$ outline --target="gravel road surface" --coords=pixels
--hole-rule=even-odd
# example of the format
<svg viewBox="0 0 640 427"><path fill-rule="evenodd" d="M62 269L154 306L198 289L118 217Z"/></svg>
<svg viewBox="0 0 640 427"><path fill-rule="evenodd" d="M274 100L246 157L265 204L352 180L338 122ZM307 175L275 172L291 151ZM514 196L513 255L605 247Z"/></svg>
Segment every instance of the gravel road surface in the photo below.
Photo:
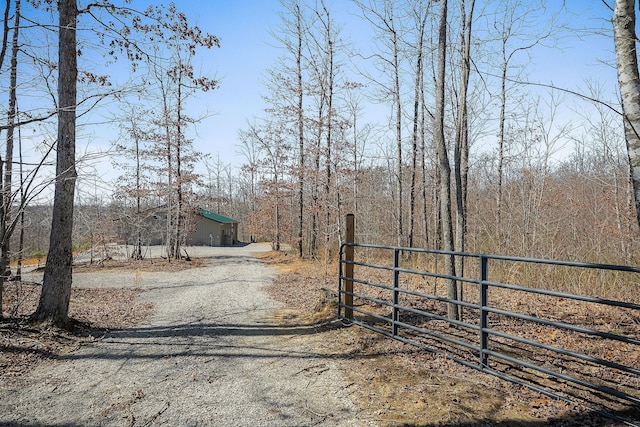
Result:
<svg viewBox="0 0 640 427"><path fill-rule="evenodd" d="M342 380L340 366L311 346L301 345L300 336L314 332L312 327L285 328L273 321L269 314L279 306L260 289L271 281L275 273L250 254L270 249L268 245L253 244L242 248L192 248L190 256L207 257L206 266L175 273L137 273L129 272L81 273L74 275L74 287L140 287L146 291L139 297L156 305L154 314L139 326L110 333L101 340L85 345L55 361L41 365L27 377L15 383L0 385L0 425L7 426L290 426L368 426L349 397L349 387Z"/></svg>

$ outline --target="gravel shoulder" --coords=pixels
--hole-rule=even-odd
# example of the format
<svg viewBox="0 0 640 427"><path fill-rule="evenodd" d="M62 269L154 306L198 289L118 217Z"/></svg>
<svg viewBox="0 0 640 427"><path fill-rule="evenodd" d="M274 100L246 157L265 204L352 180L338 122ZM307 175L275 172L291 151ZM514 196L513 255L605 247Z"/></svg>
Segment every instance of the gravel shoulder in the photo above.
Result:
<svg viewBox="0 0 640 427"><path fill-rule="evenodd" d="M0 426L139 426L162 425L187 426L369 426L352 402L339 365L330 354L314 346L312 341L299 339L314 332L314 326L284 326L271 315L281 306L262 290L275 277L275 272L251 255L256 252L270 250L268 245L253 244L242 248L192 248L191 257L206 257L205 266L173 273L115 272L74 274L74 287L142 288L141 299L156 306L153 315L136 327L110 332L102 338L37 367L28 376L0 385Z"/></svg>

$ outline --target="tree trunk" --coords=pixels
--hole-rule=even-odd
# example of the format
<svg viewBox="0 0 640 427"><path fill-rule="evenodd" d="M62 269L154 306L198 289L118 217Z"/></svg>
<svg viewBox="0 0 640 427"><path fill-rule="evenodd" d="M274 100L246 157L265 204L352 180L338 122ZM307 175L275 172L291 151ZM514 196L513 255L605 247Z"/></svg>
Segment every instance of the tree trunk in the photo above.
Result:
<svg viewBox="0 0 640 427"><path fill-rule="evenodd" d="M467 207L468 158L469 154L468 129L468 118L467 97L470 73L470 52L471 30L475 0L471 0L468 18L465 9L465 0L461 4L461 31L460 35L462 55L458 109L458 115L456 125L456 138L454 154L455 174L456 214L456 251L465 252L465 247ZM464 257L458 257L456 271L460 276L464 276ZM463 285L459 283L457 300L463 300ZM463 306L458 306L459 320L463 318L462 314Z"/></svg>
<svg viewBox="0 0 640 427"><path fill-rule="evenodd" d="M142 229L141 231L142 209L141 202L142 197L141 190L142 192L141 183L141 163L140 142L136 131L134 134L135 146L136 168L136 225L137 231L136 246L132 257L137 260L142 260Z"/></svg>
<svg viewBox="0 0 640 427"><path fill-rule="evenodd" d="M10 242L13 229L10 218L13 201L12 194L12 176L14 135L16 116L17 60L19 49L20 4L20 0L16 0L15 11L15 21L12 40L12 49L10 69L10 83L8 117L8 122L6 142L6 153L4 162L0 162L4 167L4 176L0 176L0 182L2 189L2 198L0 208L0 319L3 317L2 312L2 303L4 283L7 278L5 274L10 268Z"/></svg>
<svg viewBox="0 0 640 427"><path fill-rule="evenodd" d="M613 21L614 41L617 60L617 68L624 115L624 124L625 136L635 199L636 217L640 227L640 76L636 51L635 14L635 0L616 0Z"/></svg>
<svg viewBox="0 0 640 427"><path fill-rule="evenodd" d="M412 153L410 193L410 221L408 235L408 247L414 247L416 199L417 197L416 190L416 185L418 170L417 164L419 132L423 131L419 127L422 96L421 92L423 76L423 52L424 36L427 14L425 13L424 17L420 16L416 16L419 27L418 30L418 44L416 50L415 85L414 90L414 108L413 121L412 144Z"/></svg>
<svg viewBox="0 0 640 427"><path fill-rule="evenodd" d="M181 259L181 248L182 230L184 226L183 205L183 190L182 167L182 147L183 143L182 138L182 89L183 85L182 72L181 68L176 78L177 88L177 103L176 112L177 116L176 131L176 180L176 203L175 232L174 253L175 259ZM219 191L218 200L221 196Z"/></svg>
<svg viewBox="0 0 640 427"><path fill-rule="evenodd" d="M498 150L497 180L496 207L496 234L498 237L498 251L502 251L502 215L503 193L504 160L505 142L506 103L506 77L508 66L505 43L503 40L502 51L503 63L501 73L501 93L500 98L501 102L499 119Z"/></svg>
<svg viewBox="0 0 640 427"><path fill-rule="evenodd" d="M166 236L166 254L169 261L173 260L175 247L174 232L173 195L173 154L171 124L171 113L169 105L169 98L170 90L165 85L164 77L158 74L158 81L160 88L162 99L164 134L165 140L163 145L164 153L164 161L166 161L166 168L167 184L165 196L166 198L166 222L165 226ZM162 73L157 71L155 73Z"/></svg>
<svg viewBox="0 0 640 427"><path fill-rule="evenodd" d="M22 273L23 255L24 247L25 225L24 197L23 193L21 199L21 204L22 208L20 212L20 227L19 231L18 252L18 256L16 269L15 280L19 282L22 281Z"/></svg>
<svg viewBox="0 0 640 427"><path fill-rule="evenodd" d="M320 185L320 159L322 135L320 125L318 125L317 136L315 143L314 162L314 175L312 195L312 208L313 212L312 217L312 236L310 248L310 257L316 257L318 248L319 222L320 202L319 203ZM322 123L324 112L324 100L321 98L318 108L318 113L317 120L318 124Z"/></svg>
<svg viewBox="0 0 640 427"><path fill-rule="evenodd" d="M427 177L428 173L426 161L427 157L426 132L426 117L427 109L425 100L424 85L424 78L421 78L420 93L422 108L421 107L420 122L421 153L422 183L423 212L424 243L424 247L429 249L430 242L429 235L430 225L429 227L428 204Z"/></svg>
<svg viewBox="0 0 640 427"><path fill-rule="evenodd" d="M302 63L302 43L303 39L302 28L302 16L299 4L296 4L296 24L297 46L296 57L297 97L297 114L299 157L299 176L298 189L299 193L298 206L298 236L297 249L299 258L303 256L303 230L304 222L303 218L304 214L304 188L305 166L304 137L304 116L303 103L304 99L303 86Z"/></svg>
<svg viewBox="0 0 640 427"><path fill-rule="evenodd" d="M273 249L280 252L281 246L281 231L280 208L280 190L278 180L278 176L277 172L274 173L275 185L276 188L275 191L275 239Z"/></svg>
<svg viewBox="0 0 640 427"><path fill-rule="evenodd" d="M68 322L68 313L72 281L72 237L75 183L76 179L75 156L76 106L77 61L76 50L76 27L77 9L76 0L59 0L59 52L58 101L58 132L55 189L49 250L45 267L43 285L38 307L33 316L33 320L50 322L58 326L65 326Z"/></svg>
<svg viewBox="0 0 640 427"><path fill-rule="evenodd" d="M454 251L451 191L451 170L447 152L444 131L445 86L446 60L447 16L447 0L441 0L438 43L438 66L436 84L436 103L434 133L434 140L438 154L441 184L440 189L441 211L443 234L443 250L448 251ZM455 276L454 255L445 255L445 262L446 275ZM457 281L448 279L448 299L457 300ZM459 319L457 305L451 301L447 306L448 318L455 320Z"/></svg>
<svg viewBox="0 0 640 427"><path fill-rule="evenodd" d="M327 43L326 50L326 74L328 79L326 89L327 109L326 132L326 140L325 191L326 195L325 210L326 223L325 226L325 260L327 261L332 258L331 243L332 228L331 225L331 188L332 172L331 168L332 162L333 127L334 89L335 72L334 65L334 59L333 36L331 30L332 19L328 10L322 1L323 12L327 22L324 22L326 42Z"/></svg>
<svg viewBox="0 0 640 427"><path fill-rule="evenodd" d="M357 123L358 115L357 108L354 107L352 112L353 142L353 178L352 182L353 202L353 214L358 216L359 212L358 200L359 180L359 173L360 175L358 160L358 121Z"/></svg>
<svg viewBox="0 0 640 427"><path fill-rule="evenodd" d="M8 37L10 29L10 23L9 23L11 4L11 0L5 0L5 7L3 19L3 30L2 45L0 49L0 68L2 68L4 64L4 60L6 56L6 52L8 45Z"/></svg>
<svg viewBox="0 0 640 427"><path fill-rule="evenodd" d="M393 55L394 83L394 96L395 118L396 148L397 153L396 166L397 170L396 185L397 198L396 203L397 246L401 246L404 244L403 227L403 187L402 164L402 110L400 94L400 71L398 41L397 33L392 21L390 29L392 33Z"/></svg>
<svg viewBox="0 0 640 427"><path fill-rule="evenodd" d="M25 210L26 200L24 180L23 157L22 142L20 129L18 129L18 144L19 166L20 197L20 229L18 247L18 257L15 277L17 281L22 281L22 264L24 252L25 222ZM16 113L18 109L16 105ZM0 294L0 301L2 299Z"/></svg>

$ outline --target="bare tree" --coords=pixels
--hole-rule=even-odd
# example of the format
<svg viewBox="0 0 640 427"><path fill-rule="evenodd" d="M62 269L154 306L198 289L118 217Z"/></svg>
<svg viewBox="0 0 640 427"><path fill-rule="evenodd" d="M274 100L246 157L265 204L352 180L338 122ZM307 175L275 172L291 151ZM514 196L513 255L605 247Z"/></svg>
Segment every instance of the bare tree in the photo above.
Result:
<svg viewBox="0 0 640 427"><path fill-rule="evenodd" d="M456 234L455 243L456 251L465 252L465 240L467 229L467 208L469 144L468 92L471 67L471 41L473 17L475 6L475 0L470 0L469 11L466 10L466 0L460 0L460 78L454 154L454 168L456 203ZM459 256L456 268L457 275L464 276L464 259ZM463 285L461 282L458 286L458 299L463 300ZM458 318L462 320L463 307L458 305Z"/></svg>
<svg viewBox="0 0 640 427"><path fill-rule="evenodd" d="M240 141L238 148L238 152L245 158L246 162L242 168L242 172L248 175L248 192L247 196L248 200L248 214L245 220L249 224L244 228L250 233L250 240L253 242L258 231L257 227L253 220L257 213L257 189L258 183L260 162L262 154L260 146L255 139L250 137L250 133L246 131L240 131L238 136Z"/></svg>
<svg viewBox="0 0 640 427"><path fill-rule="evenodd" d="M630 170L629 156L625 145L624 126L619 115L605 104L598 102L593 102L592 112L582 106L576 113L584 124L585 134L569 135L576 145L572 159L576 164L576 170L587 179L593 179L589 164L594 163L591 159L598 152L600 161L596 162L603 171L603 175L613 179L611 191L614 200L612 204L615 211L615 228L619 237L620 253L624 254L626 264L632 263L632 255L633 235L637 235L637 216L635 208L633 185ZM602 83L588 82L589 97L595 100L605 99ZM606 179L596 180L595 186L606 184Z"/></svg>
<svg viewBox="0 0 640 427"><path fill-rule="evenodd" d="M352 212L357 216L360 211L359 201L361 197L359 193L360 186L362 179L362 172L365 152L367 151L367 141L372 133L372 124L361 125L359 121L363 108L362 106L363 100L362 92L364 87L359 83L351 82L346 85L346 99L348 119L350 123L352 132L351 137L350 152L352 172L352 184L351 188L352 196Z"/></svg>
<svg viewBox="0 0 640 427"><path fill-rule="evenodd" d="M185 16L172 5L165 9L161 7L151 8L141 13L125 7L119 8L107 2L91 4L79 12L76 0L59 0L58 5L59 20L58 33L58 74L57 101L58 129L55 189L51 235L42 291L38 307L32 318L36 321L44 321L64 327L68 321L68 313L72 276L72 239L75 183L77 178L75 148L77 99L78 68L77 64L78 48L76 33L76 26L79 15L90 16L101 30L96 30L97 37L110 49L109 53L115 55L116 50L121 49L132 63L134 69L145 57L149 60L156 59L142 51L143 44L131 38L134 30L139 38L147 34L154 40L165 40L171 46L180 46L179 52L186 52L186 61L178 61L166 72L185 87L188 80L196 87L215 88L215 81L195 75L189 59L195 52L197 46L213 47L218 45L218 39L211 35L204 34L196 27L190 27ZM107 78L84 70L82 76L84 80L106 84ZM112 20L103 20L96 10L119 17ZM93 100L93 105L114 92L110 91L96 96ZM182 135L183 117L178 115L178 135ZM178 107L183 109L181 92L177 91ZM121 28L116 27L116 23L122 24Z"/></svg>
<svg viewBox="0 0 640 427"><path fill-rule="evenodd" d="M14 132L16 119L17 109L16 105L17 101L16 91L17 85L17 71L18 63L20 18L21 14L20 7L21 3L20 0L16 0L15 7L15 14L12 41L10 68L10 84L7 133L6 140L6 154L4 160L0 159L0 184L2 192L2 199L0 202L0 320L2 317L2 302L4 283L7 278L6 272L9 267L10 243L13 227L9 227L11 220L11 208L13 203L12 186L13 153L14 141ZM11 3L7 1L7 12ZM6 47L6 41L7 34L5 31L5 37L4 41ZM5 27L9 23L5 21Z"/></svg>
<svg viewBox="0 0 640 427"><path fill-rule="evenodd" d="M304 205L304 196L305 154L304 119L304 108L303 110L304 96L302 65L303 32L302 17L299 4L296 5L295 21L296 37L297 41L295 55L298 98L297 109L298 133L299 168L298 199L298 239L297 246L298 256L302 258L303 252Z"/></svg>
<svg viewBox="0 0 640 427"><path fill-rule="evenodd" d="M448 156L444 130L445 100L446 56L448 0L441 0L441 5L439 19L438 44L438 64L436 84L436 102L435 113L434 142L436 146L440 176L440 193L443 234L443 250L448 251L454 251L454 244L451 193L451 169ZM448 298L453 301L458 298L457 283L454 279L448 279ZM446 255L445 260L446 275L455 276L454 255ZM459 315L456 303L448 302L448 318L457 320Z"/></svg>
<svg viewBox="0 0 640 427"><path fill-rule="evenodd" d="M281 24L272 30L272 35L279 45L284 48L284 52L268 72L268 79L265 83L269 92L265 98L270 106L266 112L286 125L286 133L292 141L291 148L296 147L291 157L296 159L293 173L296 177L297 185L296 221L296 233L294 245L299 256L303 256L304 250L305 211L307 207L305 196L305 184L311 177L308 171L308 149L306 130L306 109L305 100L309 91L307 75L309 34L310 19L307 14L309 8L305 3L298 0L282 0ZM310 243L310 251L313 252L314 243ZM314 215L312 222L316 219Z"/></svg>
<svg viewBox="0 0 640 427"><path fill-rule="evenodd" d="M624 122L625 136L635 199L635 204L639 228L640 226L640 74L638 70L635 0L616 0L613 17L613 27L619 84L624 114Z"/></svg>
<svg viewBox="0 0 640 427"><path fill-rule="evenodd" d="M223 208L228 206L232 197L232 192L230 188L225 195L224 187L225 184L231 187L232 183L230 178L232 174L232 168L231 164L225 164L218 155L214 163L207 159L203 162L207 171L207 183L205 184L206 192L205 200L206 198L207 209L214 211L219 214L223 213L228 214L228 212L223 212ZM225 175L227 175L227 183L224 182Z"/></svg>
<svg viewBox="0 0 640 427"><path fill-rule="evenodd" d="M131 228L134 235L133 251L131 255L133 259L139 260L143 258L143 242L146 219L144 213L149 204L149 200L151 193L150 183L147 176L149 169L146 163L148 157L144 145L148 133L142 128L143 124L141 117L148 116L142 109L132 106L128 111L122 113L127 115L121 129L121 136L113 146L124 158L131 159L133 164L127 164L121 157L114 162L114 166L125 173L117 179L116 198L125 200L130 198L134 200L135 210L134 214L125 216L127 224Z"/></svg>
<svg viewBox="0 0 640 427"><path fill-rule="evenodd" d="M59 326L67 326L72 279L72 242L74 193L76 177L75 160L77 60L76 45L76 27L78 11L76 0L58 0L59 24L59 36L58 119L58 133L55 189L51 235L41 294L38 307L32 318L37 321L46 321Z"/></svg>
<svg viewBox="0 0 640 427"><path fill-rule="evenodd" d="M421 115L424 111L423 105L424 99L423 93L424 67L424 57L425 29L430 11L430 1L425 9L421 3L417 2L414 6L412 12L415 21L416 29L416 39L414 48L416 61L415 68L413 118L411 162L410 203L409 227L408 236L408 247L414 247L414 241L417 191L416 186L418 176L418 165L419 141L425 137L423 135L424 129L421 125Z"/></svg>
<svg viewBox="0 0 640 427"><path fill-rule="evenodd" d="M314 11L318 34L310 31L310 37L312 42L310 47L312 60L311 66L314 70L315 85L313 84L318 99L318 109L317 134L320 138L324 137L324 149L318 148L318 155L322 153L324 160L324 202L322 208L324 215L324 256L325 260L331 259L331 238L334 227L332 215L333 211L340 212L338 193L333 183L333 168L336 163L335 145L334 140L338 130L336 107L336 93L338 66L336 59L336 52L339 32L336 27L330 10L322 0ZM336 205L333 205L332 200L336 200ZM318 168L315 173L321 174Z"/></svg>
<svg viewBox="0 0 640 427"><path fill-rule="evenodd" d="M194 172L195 163L203 156L193 149L193 142L187 136L188 127L201 118L187 116L185 112L186 105L190 97L197 91L205 92L217 88L218 80L197 74L194 69L193 60L199 48L208 49L219 46L219 40L213 35L202 32L197 26L189 27L187 17L172 5L166 9L159 7L148 8L145 12L145 18L151 23L147 24L135 24L140 40L140 46L152 45L154 50L148 54L142 55L141 66L148 74L146 93L149 99L157 102L155 119L146 139L152 142L153 147L149 150L162 165L158 173L165 176L159 186L165 189L162 193L166 210L166 246L168 259L181 258L181 246L185 235L186 217L188 212L189 190L199 178ZM158 40L162 41L162 46L158 44Z"/></svg>
<svg viewBox="0 0 640 427"><path fill-rule="evenodd" d="M255 145L264 156L258 164L264 171L265 200L272 206L271 214L273 219L271 237L273 249L279 251L282 243L283 229L281 223L283 212L284 195L289 188L285 180L288 167L289 155L291 148L289 144L278 129L279 123L271 121L265 121L261 127L255 123L249 124L247 129L241 132L241 139L246 146L251 146Z"/></svg>
<svg viewBox="0 0 640 427"><path fill-rule="evenodd" d="M385 0L367 3L356 0L355 2L362 10L364 18L372 25L377 36L381 41L379 48L372 56L382 66L391 82L384 82L374 76L366 76L373 82L378 85L383 93L383 99L392 98L392 123L396 151L395 156L396 163L395 167L396 183L395 219L396 225L396 243L400 246L404 244L404 232L403 217L404 213L403 196L404 181L403 176L402 119L401 80L402 69L400 44L404 34L399 24L394 0Z"/></svg>
<svg viewBox="0 0 640 427"><path fill-rule="evenodd" d="M503 203L503 186L505 162L508 149L506 134L508 103L513 97L510 90L509 83L513 80L509 75L519 54L525 54L533 48L542 44L552 37L554 31L553 20L545 25L540 25L540 17L547 12L547 5L543 2L526 2L522 0L510 0L502 3L500 13L496 14L493 25L499 39L500 49L500 109L498 127L498 138L496 208L497 219L496 226L498 235L501 229L501 219ZM503 241L499 237L499 244Z"/></svg>

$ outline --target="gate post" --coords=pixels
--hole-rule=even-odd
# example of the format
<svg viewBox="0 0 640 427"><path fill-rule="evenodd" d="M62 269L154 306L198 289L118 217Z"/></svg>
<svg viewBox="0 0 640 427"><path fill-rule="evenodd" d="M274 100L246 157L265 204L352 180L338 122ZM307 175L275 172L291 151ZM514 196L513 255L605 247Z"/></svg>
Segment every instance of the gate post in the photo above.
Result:
<svg viewBox="0 0 640 427"><path fill-rule="evenodd" d="M353 319L353 277L354 265L352 264L354 260L354 247L350 245L345 245L345 276L344 287L345 295L344 299L345 305L345 318L349 319ZM346 214L346 243L351 244L355 243L355 221L354 214Z"/></svg>
<svg viewBox="0 0 640 427"><path fill-rule="evenodd" d="M400 281L399 279L400 273L398 269L400 268L400 249L396 248L394 251L394 260L393 283L393 293L392 300L393 304L392 319L392 333L394 338L398 336L398 326L400 310L399 309L399 298L400 294L399 290L400 286Z"/></svg>
<svg viewBox="0 0 640 427"><path fill-rule="evenodd" d="M488 258L485 256L480 256L480 279L479 283L480 297L480 325L480 369L482 370L488 367L488 356L486 352L489 346L489 335L487 331L488 327L488 313L486 309L489 305L488 298L489 286L486 282L488 281Z"/></svg>

